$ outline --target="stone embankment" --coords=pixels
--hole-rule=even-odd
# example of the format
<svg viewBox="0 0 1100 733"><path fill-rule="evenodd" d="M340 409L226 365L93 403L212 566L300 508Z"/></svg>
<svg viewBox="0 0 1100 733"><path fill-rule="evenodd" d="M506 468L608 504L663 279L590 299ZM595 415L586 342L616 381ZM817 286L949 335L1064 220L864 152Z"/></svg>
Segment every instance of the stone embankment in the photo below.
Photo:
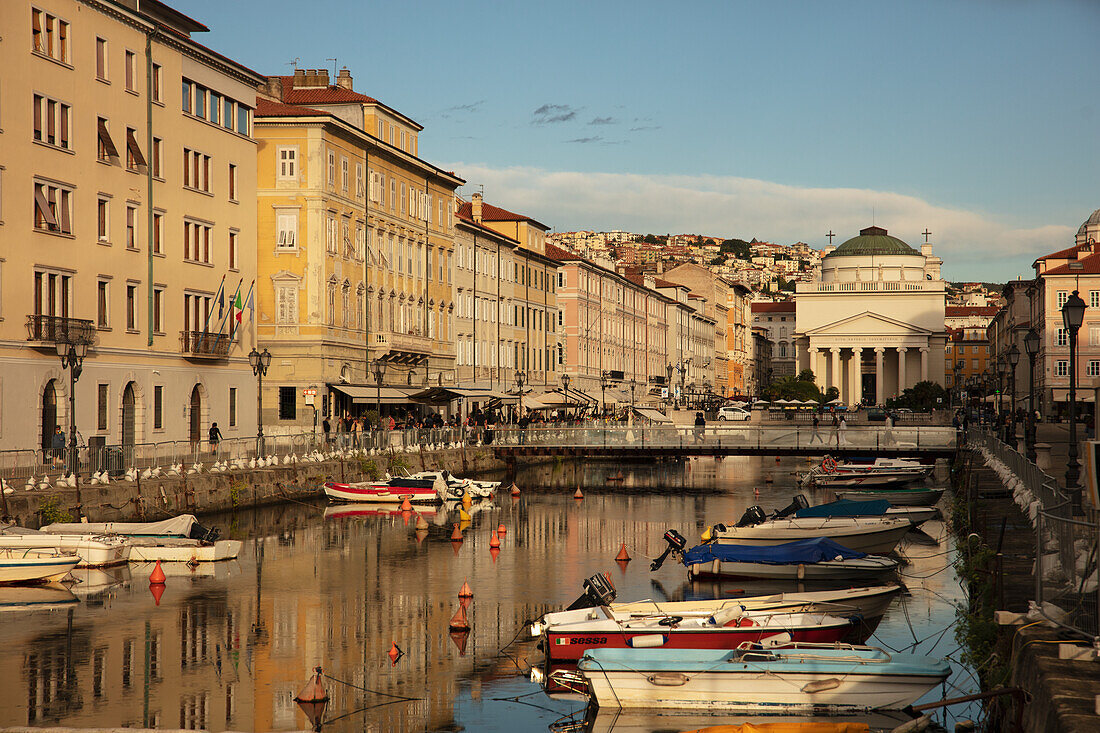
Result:
<svg viewBox="0 0 1100 733"><path fill-rule="evenodd" d="M183 513L206 514L291 501L304 501L317 498L323 481L361 481L388 470L392 460L403 461L410 472L425 470L447 470L459 476L474 476L504 471L509 467L487 448L461 448L333 459L320 462L301 461L283 465L212 473L205 469L201 472L128 481L120 477L95 486L82 480L79 503L75 488L51 488L27 490L19 487L5 496L4 514L20 526L39 527L45 514L69 513L75 521L81 502L84 516L91 522L127 521L151 521Z"/></svg>

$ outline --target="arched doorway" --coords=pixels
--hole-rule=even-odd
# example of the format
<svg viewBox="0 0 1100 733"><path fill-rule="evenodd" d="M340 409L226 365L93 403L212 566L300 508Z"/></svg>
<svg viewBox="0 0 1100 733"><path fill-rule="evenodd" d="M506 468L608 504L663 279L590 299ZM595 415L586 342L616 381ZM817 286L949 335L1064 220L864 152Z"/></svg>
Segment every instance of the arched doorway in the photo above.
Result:
<svg viewBox="0 0 1100 733"><path fill-rule="evenodd" d="M54 380L50 380L45 387L42 396L42 408L41 413L42 417L41 448L44 463L48 461L52 440L57 424L57 395Z"/></svg>
<svg viewBox="0 0 1100 733"><path fill-rule="evenodd" d="M135 394L133 381L126 385L123 393L122 404L121 435L122 444L125 452L129 456L135 443L135 425L136 421L135 412Z"/></svg>
<svg viewBox="0 0 1100 733"><path fill-rule="evenodd" d="M189 437L193 450L197 450L201 439L201 401L202 399L199 385L196 384L193 388L190 398L190 424Z"/></svg>

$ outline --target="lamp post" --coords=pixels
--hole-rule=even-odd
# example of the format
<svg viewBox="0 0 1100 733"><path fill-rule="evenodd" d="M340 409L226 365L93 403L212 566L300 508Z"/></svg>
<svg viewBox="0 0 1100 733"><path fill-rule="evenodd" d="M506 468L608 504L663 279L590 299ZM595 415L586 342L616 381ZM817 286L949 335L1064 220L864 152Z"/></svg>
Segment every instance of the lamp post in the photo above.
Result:
<svg viewBox="0 0 1100 733"><path fill-rule="evenodd" d="M674 368L672 364L668 363L666 366L666 371L667 377L666 382L668 393L668 397L675 408L675 401L673 398L673 372Z"/></svg>
<svg viewBox="0 0 1100 733"><path fill-rule="evenodd" d="M257 378L257 455L264 456L264 442L262 418L262 379L266 375L271 359L271 353L265 348L262 353L253 348L248 355L249 362L254 374Z"/></svg>
<svg viewBox="0 0 1100 733"><path fill-rule="evenodd" d="M1003 428L1000 432L1000 438L1007 443L1007 420L1004 415L1004 387L1007 383L1008 371L1009 367L1005 355L1000 355L997 361L997 387L998 393L997 408L998 420L1004 422Z"/></svg>
<svg viewBox="0 0 1100 733"><path fill-rule="evenodd" d="M686 398L686 377L687 367L684 362L680 362L678 369L680 374L681 390L681 399Z"/></svg>
<svg viewBox="0 0 1100 733"><path fill-rule="evenodd" d="M566 406L565 410L567 420L568 418L568 407L570 403L570 400L568 392L571 379L569 374L561 374L561 380L563 388L563 393L566 400Z"/></svg>
<svg viewBox="0 0 1100 733"><path fill-rule="evenodd" d="M635 399L636 379L632 377L629 383L631 398L631 416L635 408Z"/></svg>
<svg viewBox="0 0 1100 733"><path fill-rule="evenodd" d="M1040 340L1038 332L1032 327L1024 338L1025 349L1029 362L1029 388L1028 415L1025 421L1025 433L1026 455L1028 460L1034 463L1037 457L1035 448L1036 436L1036 430L1034 400L1034 375L1035 361L1039 350Z"/></svg>
<svg viewBox="0 0 1100 733"><path fill-rule="evenodd" d="M1070 423L1067 467L1065 474L1066 488L1072 492L1074 512L1081 512L1081 490L1078 485L1079 471L1076 425L1076 356L1078 331L1083 323L1086 304L1075 289L1062 307L1063 324L1069 335L1070 356L1069 373L1070 382L1069 389L1069 409Z"/></svg>
<svg viewBox="0 0 1100 733"><path fill-rule="evenodd" d="M380 392L386 368L386 363L382 358L377 357L372 361L373 372L376 382L376 408L379 418L379 429L381 426L381 403Z"/></svg>
<svg viewBox="0 0 1100 733"><path fill-rule="evenodd" d="M601 405L602 417L606 416L606 404L605 391L610 383L609 373L605 371L601 373L600 385L601 389Z"/></svg>
<svg viewBox="0 0 1100 733"><path fill-rule="evenodd" d="M1011 446L1015 447L1016 439L1016 368L1019 362L1020 356L1020 350L1018 344L1013 344L1006 354L1006 361L1008 366L1010 398L1009 409L1009 420L1006 429L1006 442Z"/></svg>
<svg viewBox="0 0 1100 733"><path fill-rule="evenodd" d="M55 343L56 351L61 361L63 369L68 369L70 375L69 398L69 453L68 468L73 477L79 514L83 517L82 501L78 476L79 464L75 422L75 385L82 371L82 363L87 354L88 344L82 339L71 339L66 341L59 341Z"/></svg>
<svg viewBox="0 0 1100 733"><path fill-rule="evenodd" d="M515 380L519 397L519 406L520 410L516 412L522 411L522 400L524 383L526 378L525 372L519 369L515 374Z"/></svg>

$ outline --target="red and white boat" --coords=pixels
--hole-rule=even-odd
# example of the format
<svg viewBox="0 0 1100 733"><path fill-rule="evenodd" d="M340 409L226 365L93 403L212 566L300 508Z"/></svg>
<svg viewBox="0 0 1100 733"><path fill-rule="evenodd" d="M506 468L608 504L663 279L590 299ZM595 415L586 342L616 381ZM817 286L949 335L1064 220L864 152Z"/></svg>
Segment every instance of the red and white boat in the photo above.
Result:
<svg viewBox="0 0 1100 733"><path fill-rule="evenodd" d="M831 643L841 640L851 628L852 620L819 613L753 613L737 607L722 610L706 617L684 617L662 614L622 620L602 609L601 618L581 622L548 626L544 635L546 655L550 662L578 661L586 650L596 648L733 649L743 642L759 642L767 640L776 645L794 642L816 642Z"/></svg>
<svg viewBox="0 0 1100 733"><path fill-rule="evenodd" d="M442 503L446 495L447 485L438 477L431 479L416 479L404 477L394 477L383 481L372 481L349 483L341 483L330 481L323 483L324 493L332 500L351 502L401 503L406 497L410 503L433 504Z"/></svg>

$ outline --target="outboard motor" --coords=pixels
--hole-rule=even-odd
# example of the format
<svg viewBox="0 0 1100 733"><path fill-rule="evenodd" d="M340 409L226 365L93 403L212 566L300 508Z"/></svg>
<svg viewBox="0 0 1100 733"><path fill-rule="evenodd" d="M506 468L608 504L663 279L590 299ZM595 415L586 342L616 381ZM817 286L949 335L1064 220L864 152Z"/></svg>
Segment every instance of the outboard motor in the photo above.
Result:
<svg viewBox="0 0 1100 733"><path fill-rule="evenodd" d="M786 507L776 512L775 518L783 518L790 517L798 511L809 506L808 501L804 494L797 494L793 499L791 503Z"/></svg>
<svg viewBox="0 0 1100 733"><path fill-rule="evenodd" d="M585 591L565 610L574 610L584 608L597 607L611 604L617 596L617 592L608 577L602 574L595 574L581 583Z"/></svg>
<svg viewBox="0 0 1100 733"><path fill-rule="evenodd" d="M209 543L214 543L220 537L220 531L216 528L208 528L195 521L191 527L188 536L189 538Z"/></svg>
<svg viewBox="0 0 1100 733"><path fill-rule="evenodd" d="M669 529L663 536L668 545L664 552L655 560L651 564L651 571L656 571L661 567L669 554L673 552L682 552L686 546L686 540L680 533L673 529Z"/></svg>
<svg viewBox="0 0 1100 733"><path fill-rule="evenodd" d="M753 505L747 509L741 518L735 526L738 527L748 527L756 525L766 521L767 516L759 505Z"/></svg>

